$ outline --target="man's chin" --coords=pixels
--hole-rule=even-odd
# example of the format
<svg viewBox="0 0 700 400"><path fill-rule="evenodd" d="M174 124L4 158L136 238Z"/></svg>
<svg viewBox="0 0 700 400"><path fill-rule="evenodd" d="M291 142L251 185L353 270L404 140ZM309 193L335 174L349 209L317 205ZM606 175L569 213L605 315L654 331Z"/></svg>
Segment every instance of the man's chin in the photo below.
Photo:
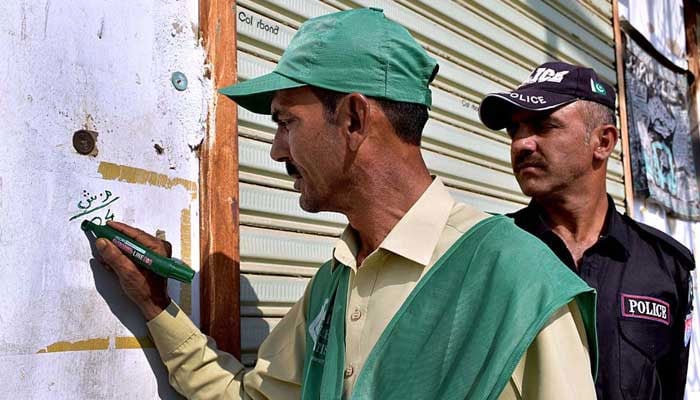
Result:
<svg viewBox="0 0 700 400"><path fill-rule="evenodd" d="M519 183L522 193L529 197L536 198L543 196L547 194L548 190L540 185L537 185L533 182L522 182L524 183Z"/></svg>
<svg viewBox="0 0 700 400"><path fill-rule="evenodd" d="M310 200L309 198L302 193L299 200L299 204L302 209L307 212L313 213L317 213L321 211L321 209L318 203Z"/></svg>

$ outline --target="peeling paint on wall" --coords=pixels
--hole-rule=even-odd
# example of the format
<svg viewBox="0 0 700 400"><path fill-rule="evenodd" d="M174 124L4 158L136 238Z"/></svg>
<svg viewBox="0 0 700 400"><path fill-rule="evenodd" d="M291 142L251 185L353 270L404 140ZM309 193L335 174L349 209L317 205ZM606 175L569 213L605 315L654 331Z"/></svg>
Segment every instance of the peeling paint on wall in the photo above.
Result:
<svg viewBox="0 0 700 400"><path fill-rule="evenodd" d="M112 343L109 338L96 338L77 341L73 342L61 341L53 343L42 349L36 352L37 354L73 351L86 351L97 350L120 349L135 349L154 348L155 346L149 337L146 336L142 337L115 337Z"/></svg>
<svg viewBox="0 0 700 400"><path fill-rule="evenodd" d="M179 184L191 192L194 200L197 196L198 192L196 182L180 178L171 178L166 175L143 169L106 162L101 162L97 170L101 175L103 179L110 180L114 180L126 182L134 184L145 184L169 189Z"/></svg>
<svg viewBox="0 0 700 400"><path fill-rule="evenodd" d="M155 348L155 347L152 341L149 337L115 337L115 349L127 349L150 348Z"/></svg>
<svg viewBox="0 0 700 400"><path fill-rule="evenodd" d="M181 241L180 247L181 251L181 259L185 264L190 265L192 264L191 251L192 248L191 243L191 212L189 208L181 210L181 223L180 227ZM181 283L180 299L179 304L182 310L188 315L192 315L192 284Z"/></svg>
<svg viewBox="0 0 700 400"><path fill-rule="evenodd" d="M108 350L109 342L109 338L98 338L96 339L90 339L73 342L60 341L49 345L45 348L38 351L37 353L47 353L71 351L101 350Z"/></svg>

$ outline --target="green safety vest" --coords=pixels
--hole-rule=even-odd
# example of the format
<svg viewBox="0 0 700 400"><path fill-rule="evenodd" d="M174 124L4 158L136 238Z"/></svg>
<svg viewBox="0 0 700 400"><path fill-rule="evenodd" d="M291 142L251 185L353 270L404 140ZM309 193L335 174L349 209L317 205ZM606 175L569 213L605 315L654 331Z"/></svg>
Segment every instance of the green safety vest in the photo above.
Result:
<svg viewBox="0 0 700 400"><path fill-rule="evenodd" d="M460 237L423 277L388 324L370 353L358 377L352 393L352 399L495 399L500 395L518 363L536 336L556 310L576 299L586 330L594 377L597 369L597 345L595 327L595 292L573 273L538 239L516 227L508 217L494 216L482 220ZM345 322L347 295L350 268L326 262L313 279L306 316L306 352L302 390L302 400L342 398L345 345Z"/></svg>

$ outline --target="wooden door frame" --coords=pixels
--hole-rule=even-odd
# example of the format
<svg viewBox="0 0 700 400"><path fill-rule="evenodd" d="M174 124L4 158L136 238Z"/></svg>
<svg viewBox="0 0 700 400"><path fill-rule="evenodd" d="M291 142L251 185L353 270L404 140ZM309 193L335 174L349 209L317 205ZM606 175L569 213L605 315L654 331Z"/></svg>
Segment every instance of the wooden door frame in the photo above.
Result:
<svg viewBox="0 0 700 400"><path fill-rule="evenodd" d="M209 111L205 137L200 149L200 324L202 331L216 340L218 347L240 359L241 351L240 328L240 255L239 246L240 236L238 167L237 105L224 96L214 92ZM213 90L235 83L237 76L235 0L199 0L199 24L201 39L206 53L205 78L211 79Z"/></svg>
<svg viewBox="0 0 700 400"><path fill-rule="evenodd" d="M622 145L623 179L624 179L625 199L626 212L629 217L634 218L634 194L631 165L631 157L629 139L628 118L624 76L624 45L620 23L618 0L613 0L612 4L613 8L613 24L615 48L615 58L617 81L618 103L620 124L620 137Z"/></svg>

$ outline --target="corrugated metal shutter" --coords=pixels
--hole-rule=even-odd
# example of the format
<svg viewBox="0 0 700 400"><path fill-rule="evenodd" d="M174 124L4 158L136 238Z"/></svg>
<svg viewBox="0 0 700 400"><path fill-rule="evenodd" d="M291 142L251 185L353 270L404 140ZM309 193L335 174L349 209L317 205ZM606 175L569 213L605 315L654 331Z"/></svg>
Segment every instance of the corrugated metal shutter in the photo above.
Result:
<svg viewBox="0 0 700 400"><path fill-rule="evenodd" d="M237 10L239 79L245 80L271 70L300 24L306 19L347 8L371 6L383 8L387 17L403 24L440 63L440 72L433 86L433 106L430 120L424 133L423 153L430 170L443 178L458 200L491 212L508 212L524 206L528 200L521 192L511 173L509 158L509 139L504 132L491 132L480 124L477 113L479 101L485 93L515 87L537 65L553 58L593 66L610 84L615 84L612 8L608 0L555 0L537 1L519 0L499 1L485 0L431 1L425 0L367 1L239 0ZM239 109L241 214L242 345L244 362L251 364L260 343L294 302L302 295L306 284L318 266L330 256L334 241L345 223L344 216L329 213L311 214L302 211L283 166L270 159L269 152L275 126L269 118ZM620 207L625 199L619 148L609 164L608 189Z"/></svg>

